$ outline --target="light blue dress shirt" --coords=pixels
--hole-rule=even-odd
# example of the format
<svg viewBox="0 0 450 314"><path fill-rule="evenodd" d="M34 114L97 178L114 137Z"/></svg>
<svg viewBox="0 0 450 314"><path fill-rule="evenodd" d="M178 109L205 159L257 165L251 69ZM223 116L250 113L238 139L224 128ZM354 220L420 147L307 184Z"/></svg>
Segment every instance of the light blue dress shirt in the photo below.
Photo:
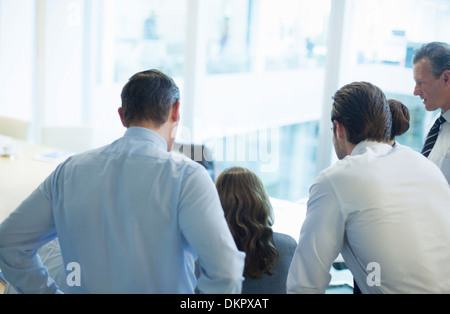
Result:
<svg viewBox="0 0 450 314"><path fill-rule="evenodd" d="M167 144L156 132L143 128L134 127L129 129L122 138L107 146L72 157L60 165L0 226L0 268L10 283L20 292L59 292L56 284L49 276L37 252L40 247L58 236L63 259L70 281L70 293L194 293L197 282L194 272L194 259L199 258L201 275L198 281L198 288L204 293L241 293L245 254L238 251L227 225L215 186L205 169L200 165L189 159L167 152ZM78 270L70 265L79 265Z"/></svg>
<svg viewBox="0 0 450 314"><path fill-rule="evenodd" d="M58 289L65 293L70 293L69 286L68 288L64 264L62 258L58 238L56 238L49 242L40 248L38 253L42 261L47 268L49 273L51 277L58 285ZM4 294L17 294L17 292L10 283L7 283L5 289Z"/></svg>

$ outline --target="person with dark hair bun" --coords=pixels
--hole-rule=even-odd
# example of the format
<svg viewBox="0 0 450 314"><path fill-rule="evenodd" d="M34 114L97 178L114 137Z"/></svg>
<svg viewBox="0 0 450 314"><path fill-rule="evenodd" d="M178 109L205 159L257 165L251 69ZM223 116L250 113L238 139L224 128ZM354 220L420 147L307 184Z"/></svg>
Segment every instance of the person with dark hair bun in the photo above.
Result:
<svg viewBox="0 0 450 314"><path fill-rule="evenodd" d="M388 102L392 116L392 124L391 135L389 144L392 146L396 146L395 138L404 134L409 130L410 126L410 115L409 110L402 102L393 99L389 99Z"/></svg>
<svg viewBox="0 0 450 314"><path fill-rule="evenodd" d="M368 82L357 82L347 85L336 92L331 112L331 121L333 125L333 141L338 160L335 164L321 172L310 189L305 220L302 224L297 248L291 263L287 284L288 293L325 293L331 279L330 270L337 257L341 253L346 265L352 274L359 291L364 294L450 293L450 268L444 267L450 258L450 188L443 174L436 165L421 154L404 145L389 145L390 138L403 132L406 128L390 131L400 120L395 112L393 118L386 98L381 89Z"/></svg>

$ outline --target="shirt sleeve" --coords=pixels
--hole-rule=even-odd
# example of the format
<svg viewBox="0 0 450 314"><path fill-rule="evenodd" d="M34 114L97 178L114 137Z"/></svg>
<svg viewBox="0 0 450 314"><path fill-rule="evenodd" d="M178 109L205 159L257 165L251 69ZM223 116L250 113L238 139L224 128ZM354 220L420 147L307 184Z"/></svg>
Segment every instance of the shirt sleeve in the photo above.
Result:
<svg viewBox="0 0 450 314"><path fill-rule="evenodd" d="M218 294L241 293L245 258L245 253L238 251L235 243L227 224L214 183L204 169L198 168L193 174L188 176L181 191L179 214L179 224L185 238L198 255L200 276L197 285L200 292Z"/></svg>
<svg viewBox="0 0 450 314"><path fill-rule="evenodd" d="M309 294L307 293L315 294L324 293L329 284L331 279L330 270L333 263L342 249L345 231L345 220L340 207L340 203L331 184L324 175L320 175L315 184L311 187L306 218L302 226L298 245L292 261L288 275L287 286L288 293Z"/></svg>
<svg viewBox="0 0 450 314"><path fill-rule="evenodd" d="M0 225L0 268L11 285L20 293L58 293L59 291L55 283L49 276L47 268L43 265L42 261L38 254L39 248L56 237L55 229L50 200L52 176L50 176Z"/></svg>

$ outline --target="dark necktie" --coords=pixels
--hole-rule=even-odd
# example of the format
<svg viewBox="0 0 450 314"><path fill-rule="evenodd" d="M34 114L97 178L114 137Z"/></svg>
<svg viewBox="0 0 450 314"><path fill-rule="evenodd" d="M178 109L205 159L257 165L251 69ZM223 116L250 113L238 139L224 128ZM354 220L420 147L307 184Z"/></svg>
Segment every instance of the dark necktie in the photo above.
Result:
<svg viewBox="0 0 450 314"><path fill-rule="evenodd" d="M447 120L441 115L436 121L428 134L428 136L423 147L422 152L423 155L428 158L428 157L430 153L433 148L438 136L441 125L442 124Z"/></svg>

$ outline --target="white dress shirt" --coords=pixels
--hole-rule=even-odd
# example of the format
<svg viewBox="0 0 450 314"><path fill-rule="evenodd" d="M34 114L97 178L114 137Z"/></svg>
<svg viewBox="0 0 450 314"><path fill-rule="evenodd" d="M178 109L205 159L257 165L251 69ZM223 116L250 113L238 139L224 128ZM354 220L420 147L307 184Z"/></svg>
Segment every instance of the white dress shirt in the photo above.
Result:
<svg viewBox="0 0 450 314"><path fill-rule="evenodd" d="M47 292L59 292L57 285L49 276L37 252L42 245L58 236L65 269L70 283L70 293L193 293L197 283L194 272L194 263L197 256L200 262L200 276L197 287L204 293L241 293L245 254L238 251L224 216L216 188L205 168L189 159L167 153L167 143L156 133L148 129L135 127L127 130L124 136L110 145L72 157L58 167L27 200L0 225L0 267L5 276L17 291L30 293ZM77 273L80 280L72 280Z"/></svg>
<svg viewBox="0 0 450 314"><path fill-rule="evenodd" d="M446 120L446 122L442 124L437 140L428 158L436 164L441 170L449 183L450 185L450 110L449 110L443 114L443 115ZM440 114L434 118L432 124L440 115Z"/></svg>
<svg viewBox="0 0 450 314"><path fill-rule="evenodd" d="M289 293L324 293L330 281L330 267L340 252L363 293L450 293L450 210L450 188L440 170L422 155L402 145L397 145L393 148L386 144L370 142L361 142L353 151L351 155L338 162L333 166L321 172L311 188L306 218L302 227L298 246L291 265L287 284Z"/></svg>

